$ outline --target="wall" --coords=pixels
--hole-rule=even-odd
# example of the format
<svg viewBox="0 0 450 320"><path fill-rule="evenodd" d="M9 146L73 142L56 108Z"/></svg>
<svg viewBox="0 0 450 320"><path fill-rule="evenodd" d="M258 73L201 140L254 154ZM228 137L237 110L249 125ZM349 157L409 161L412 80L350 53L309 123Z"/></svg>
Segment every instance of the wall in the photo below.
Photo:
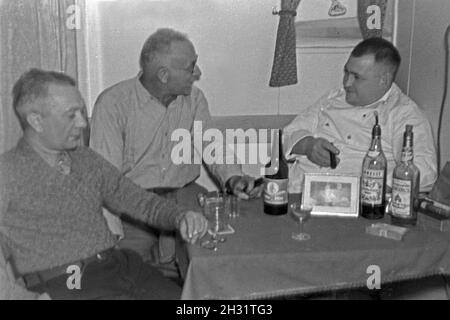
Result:
<svg viewBox="0 0 450 320"><path fill-rule="evenodd" d="M329 18L331 17L327 14L331 4L331 0L302 0L300 3L298 12L296 20L299 21L317 20L324 19L332 19L346 17L355 17L357 14L357 1L353 0L340 0L339 2L345 6L346 10L346 14L341 16Z"/></svg>
<svg viewBox="0 0 450 320"><path fill-rule="evenodd" d="M403 58L402 67L399 74L398 83L418 104L422 106L431 122L436 136L439 112L442 101L444 85L444 78L445 72L450 72L450 70L444 70L444 48L443 43L445 30L450 23L450 1L446 0L420 1L414 0L400 0L398 14L399 23L398 36L399 49ZM448 141L450 137L450 95L446 102L441 135L441 166L450 160L450 145Z"/></svg>
<svg viewBox="0 0 450 320"><path fill-rule="evenodd" d="M141 48L146 38L159 27L171 27L187 33L195 45L199 56L198 63L204 75L198 84L204 91L209 101L211 113L224 115L237 114L271 114L275 105L278 92L274 89L269 89L268 85L273 55L276 32L277 18L271 14L272 8L279 0L170 0L160 1L138 0L116 0L118 1L98 2L98 8L102 65L102 86L106 87L126 78L136 75L138 71L138 59Z"/></svg>
<svg viewBox="0 0 450 320"><path fill-rule="evenodd" d="M138 57L143 43L148 36L159 27L170 27L186 32L195 44L199 57L199 65L203 73L202 78L198 83L207 96L213 116L248 115L267 115L297 113L317 99L325 89L340 84L343 65L348 55L348 50L333 52L312 53L302 50L298 50L299 84L285 88L270 88L268 85L272 66L278 20L278 16L272 15L272 8L279 4L279 0L123 0L108 1L88 0L88 13L90 21L88 35L91 40L87 47L94 72L98 70L98 74L91 75L91 91L88 95L88 109L92 107L93 102L101 90L117 82L135 75L138 71ZM322 18L330 6L330 0L301 0L298 18L307 17ZM354 2L354 0L346 0L343 2Z"/></svg>

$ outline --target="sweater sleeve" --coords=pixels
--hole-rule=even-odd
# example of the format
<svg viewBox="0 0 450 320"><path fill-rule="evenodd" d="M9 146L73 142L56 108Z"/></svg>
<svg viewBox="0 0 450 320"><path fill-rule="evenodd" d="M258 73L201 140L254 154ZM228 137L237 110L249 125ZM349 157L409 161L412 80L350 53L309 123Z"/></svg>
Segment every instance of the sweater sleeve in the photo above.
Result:
<svg viewBox="0 0 450 320"><path fill-rule="evenodd" d="M119 214L125 214L133 218L143 222L153 227L169 230L173 230L177 227L179 220L184 213L175 203L143 189L134 183L128 178L120 174L117 168L116 168L91 150L98 168L100 168L102 180L101 185L101 192L103 199L104 206L114 213Z"/></svg>

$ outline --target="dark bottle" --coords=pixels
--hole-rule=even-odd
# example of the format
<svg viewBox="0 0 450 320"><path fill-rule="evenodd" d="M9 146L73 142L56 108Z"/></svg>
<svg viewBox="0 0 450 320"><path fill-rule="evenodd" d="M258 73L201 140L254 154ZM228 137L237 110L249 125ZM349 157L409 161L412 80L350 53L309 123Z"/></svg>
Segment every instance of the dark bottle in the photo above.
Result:
<svg viewBox="0 0 450 320"><path fill-rule="evenodd" d="M375 114L376 122L372 131L372 139L370 147L366 155L363 160L361 183L361 216L368 219L380 219L384 217L385 207L386 202L385 199L387 168L387 161L382 149L381 138L381 129L378 123L378 115L376 111Z"/></svg>
<svg viewBox="0 0 450 320"><path fill-rule="evenodd" d="M413 129L412 125L406 125L404 136L403 146L401 156L401 161L396 166L393 172L392 203L392 213L391 220L392 224L402 226L415 225L417 221L417 209L414 204L418 198L420 181L420 172L413 162Z"/></svg>
<svg viewBox="0 0 450 320"><path fill-rule="evenodd" d="M275 132L273 139L271 157L271 161L266 166L263 200L264 204L264 213L272 215L282 215L288 213L288 177L289 169L283 153L282 144L282 130L278 128Z"/></svg>

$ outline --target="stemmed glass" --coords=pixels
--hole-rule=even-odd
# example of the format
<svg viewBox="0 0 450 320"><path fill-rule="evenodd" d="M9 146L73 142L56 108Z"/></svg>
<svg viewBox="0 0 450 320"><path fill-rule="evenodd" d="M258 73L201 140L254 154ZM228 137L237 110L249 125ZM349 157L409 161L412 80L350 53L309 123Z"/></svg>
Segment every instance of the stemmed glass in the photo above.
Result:
<svg viewBox="0 0 450 320"><path fill-rule="evenodd" d="M299 222L299 232L293 232L292 235L292 239L299 241L303 241L308 240L311 238L310 234L303 232L303 224L310 218L312 209L312 206L308 205L303 205L300 203L294 203L290 205L291 211L294 216L298 218Z"/></svg>
<svg viewBox="0 0 450 320"><path fill-rule="evenodd" d="M211 236L211 238L202 242L200 246L216 251L217 249L217 244L221 243L226 241L226 238L218 235L218 233L222 230L225 223L225 207L224 198L219 196L214 197L210 197L205 199L204 206L204 214L208 221L208 232Z"/></svg>

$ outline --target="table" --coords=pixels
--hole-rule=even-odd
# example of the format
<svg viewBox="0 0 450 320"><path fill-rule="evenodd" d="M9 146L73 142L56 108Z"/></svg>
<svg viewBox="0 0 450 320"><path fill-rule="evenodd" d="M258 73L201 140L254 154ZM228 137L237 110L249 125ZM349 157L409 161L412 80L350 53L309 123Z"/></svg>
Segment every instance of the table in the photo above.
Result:
<svg viewBox="0 0 450 320"><path fill-rule="evenodd" d="M179 242L177 248L177 257L185 282L181 299L268 299L286 295L305 294L349 288L365 287L368 279L374 272L369 266L378 266L381 273L381 283L412 279L441 274L450 275L450 263L449 234L427 229L421 225L411 228L405 235L402 241L397 241L365 234L365 227L375 222L360 218L313 217L305 224L305 231L311 234L311 240L300 242L291 239L291 233L297 230L298 225L291 215L271 216L263 214L262 199L241 202L241 216L232 222L235 233L227 237L227 242L220 244L217 252L194 245L190 245ZM384 222L389 222L387 217Z"/></svg>

